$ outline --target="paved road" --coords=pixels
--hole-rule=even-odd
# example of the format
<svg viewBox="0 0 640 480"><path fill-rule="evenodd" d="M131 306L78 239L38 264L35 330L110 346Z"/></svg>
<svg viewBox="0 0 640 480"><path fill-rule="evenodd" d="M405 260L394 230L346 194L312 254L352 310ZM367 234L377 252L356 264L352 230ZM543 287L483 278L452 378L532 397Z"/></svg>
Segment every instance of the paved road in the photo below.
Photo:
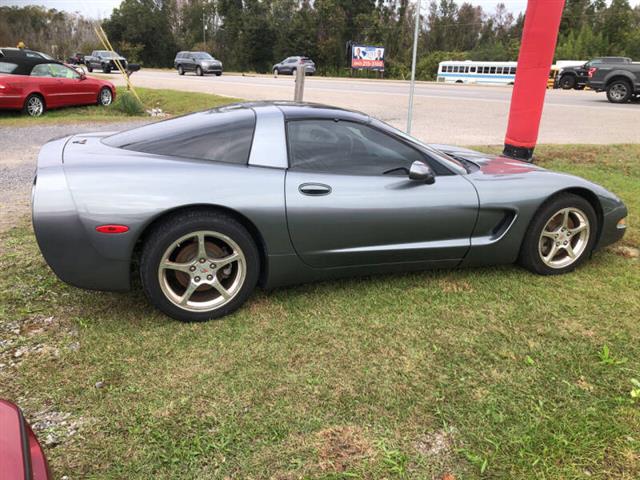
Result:
<svg viewBox="0 0 640 480"><path fill-rule="evenodd" d="M511 91L511 87L444 84L418 82L416 90L413 131L417 137L430 142L462 144L502 144L506 128ZM613 105L607 102L604 94L591 91L548 90L539 139L539 143L617 143L640 142L640 134L636 127L640 113L640 104ZM332 79L317 77L306 77L305 100L361 110L384 120L400 128L405 128L408 97L408 82L387 80ZM171 70L141 70L132 76L134 84L142 87L167 88L232 96L251 100L292 99L294 86L293 77L249 76L231 75L198 77L190 73L181 77ZM114 73L108 78L122 82Z"/></svg>

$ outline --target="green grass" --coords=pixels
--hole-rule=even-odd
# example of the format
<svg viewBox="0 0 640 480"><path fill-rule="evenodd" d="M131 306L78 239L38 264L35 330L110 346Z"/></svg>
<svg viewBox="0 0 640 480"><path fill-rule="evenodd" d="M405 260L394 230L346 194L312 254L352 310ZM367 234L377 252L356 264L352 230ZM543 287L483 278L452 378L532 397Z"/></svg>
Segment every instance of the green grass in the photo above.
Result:
<svg viewBox="0 0 640 480"><path fill-rule="evenodd" d="M256 294L243 309L228 318L203 324L183 324L167 319L149 307L140 292L117 294L82 291L58 282L41 257L30 228L23 222L0 239L0 332L15 343L0 347L0 363L9 364L17 347L42 344L54 347L21 356L19 366L0 368L0 395L20 402L30 418L43 409L72 414L70 420L82 422L78 432L46 451L58 477L147 479L244 478L258 479L439 478L448 471L457 478L640 479L640 402L630 395L640 374L640 263L609 247L573 274L555 277L538 277L513 266L386 276L321 283ZM630 230L623 243L635 249L640 245L640 146L544 146L537 149L541 164L598 181L622 197L631 211Z"/></svg>
<svg viewBox="0 0 640 480"><path fill-rule="evenodd" d="M123 87L117 87L116 101L109 108L96 105L88 106L71 107L47 111L44 115L38 118L31 118L20 112L0 111L0 126L23 126L38 125L43 123L86 122L121 121L150 118L145 112L139 116L130 116L118 110L119 96L127 90ZM202 93L186 92L175 90L136 88L136 91L140 97L145 109L160 108L166 113L173 116L223 105L239 101L238 99Z"/></svg>

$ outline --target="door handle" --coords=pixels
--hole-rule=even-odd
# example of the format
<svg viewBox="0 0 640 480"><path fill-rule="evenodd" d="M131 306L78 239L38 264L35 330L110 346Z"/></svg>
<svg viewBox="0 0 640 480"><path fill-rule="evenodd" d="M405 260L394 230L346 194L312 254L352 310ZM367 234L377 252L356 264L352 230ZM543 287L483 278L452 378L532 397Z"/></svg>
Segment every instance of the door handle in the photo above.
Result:
<svg viewBox="0 0 640 480"><path fill-rule="evenodd" d="M300 185L298 189L301 194L311 196L322 196L330 194L332 190L330 186L325 184L317 183L305 183Z"/></svg>

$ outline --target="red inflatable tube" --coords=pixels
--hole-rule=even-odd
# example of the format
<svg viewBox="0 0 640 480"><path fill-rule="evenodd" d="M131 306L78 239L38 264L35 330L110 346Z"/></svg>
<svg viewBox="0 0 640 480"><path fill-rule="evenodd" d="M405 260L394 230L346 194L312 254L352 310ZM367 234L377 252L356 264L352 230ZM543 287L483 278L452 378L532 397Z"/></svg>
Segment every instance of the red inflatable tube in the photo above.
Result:
<svg viewBox="0 0 640 480"><path fill-rule="evenodd" d="M504 155L522 160L531 161L537 140L547 83L556 45L560 22L565 0L528 0L514 86L512 94L508 126L505 141Z"/></svg>

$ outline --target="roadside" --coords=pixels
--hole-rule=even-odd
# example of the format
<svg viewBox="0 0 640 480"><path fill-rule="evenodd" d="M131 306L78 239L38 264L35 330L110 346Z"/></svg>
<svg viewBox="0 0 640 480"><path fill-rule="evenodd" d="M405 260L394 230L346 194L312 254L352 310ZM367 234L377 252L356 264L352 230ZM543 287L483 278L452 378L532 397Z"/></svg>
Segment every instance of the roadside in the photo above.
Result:
<svg viewBox="0 0 640 480"><path fill-rule="evenodd" d="M0 149L3 153L0 158L0 232L16 225L16 220L24 216L29 212L30 204L29 196L39 150L44 144L52 139L79 133L93 131L115 131L133 127L149 122L150 118L115 122L107 122L55 124L51 123L22 127L4 127L0 136Z"/></svg>

